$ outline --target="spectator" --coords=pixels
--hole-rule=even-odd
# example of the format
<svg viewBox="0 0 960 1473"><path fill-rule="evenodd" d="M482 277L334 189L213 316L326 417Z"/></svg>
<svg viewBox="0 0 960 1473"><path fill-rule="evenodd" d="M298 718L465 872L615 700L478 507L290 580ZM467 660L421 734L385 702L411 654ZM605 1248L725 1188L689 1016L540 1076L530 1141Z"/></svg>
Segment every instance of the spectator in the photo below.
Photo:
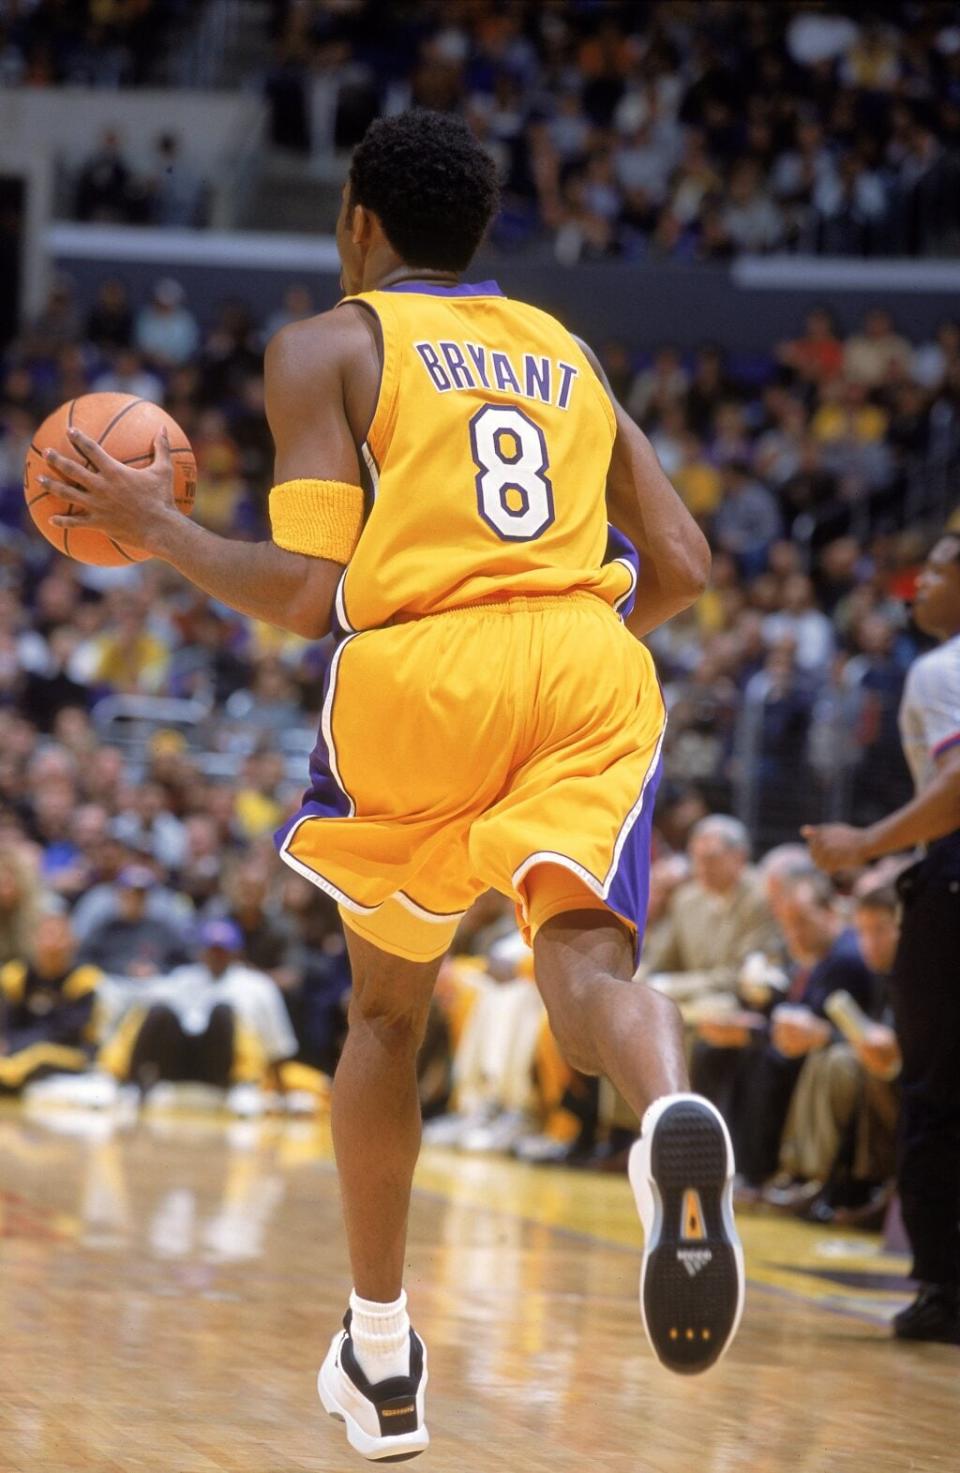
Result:
<svg viewBox="0 0 960 1473"><path fill-rule="evenodd" d="M806 318L804 335L800 338L779 344L776 351L778 361L798 375L803 382L818 385L839 375L844 368L844 347L837 336L833 318L826 308L815 308Z"/></svg>
<svg viewBox="0 0 960 1473"><path fill-rule="evenodd" d="M728 193L728 202L723 212L723 222L727 232L735 247L743 251L762 252L773 248L780 243L784 230L784 221L781 213L763 186L760 171L756 163L749 159L737 164L731 176Z"/></svg>
<svg viewBox="0 0 960 1473"><path fill-rule="evenodd" d="M781 589L782 609L776 613L767 615L763 622L764 639L772 646L789 639L794 647L796 663L800 670L813 674L823 673L833 653L834 641L832 625L825 615L816 607L812 581L804 574L794 573L785 579Z"/></svg>
<svg viewBox="0 0 960 1473"><path fill-rule="evenodd" d="M154 144L152 164L148 172L149 215L151 222L161 226L176 227L198 227L204 223L204 187L202 182L182 156L179 137L171 133L164 133L157 136Z"/></svg>
<svg viewBox="0 0 960 1473"><path fill-rule="evenodd" d="M734 1139L736 1159L749 1193L756 1194L777 1169L782 1135L794 1090L806 1056L830 1043L834 1031L824 1015L824 1004L831 993L843 987L866 1010L872 1005L872 982L855 940L835 908L832 886L819 875L802 875L784 881L784 893L778 913L791 963L789 986L785 1000L774 1005L769 1022L756 1024L751 1016L730 1020L722 1015L699 1023L700 1040L693 1054L693 1087L711 1098L725 1114Z"/></svg>
<svg viewBox="0 0 960 1473"><path fill-rule="evenodd" d="M175 368L187 362L196 351L200 340L199 329L196 320L185 304L185 294L180 283L170 278L163 278L156 283L149 303L140 310L135 320L134 337L136 346L149 362L161 370Z"/></svg>
<svg viewBox="0 0 960 1473"><path fill-rule="evenodd" d="M85 331L86 340L102 350L126 349L130 346L133 329L133 316L125 283L118 278L107 278L99 284L94 304L87 317Z"/></svg>
<svg viewBox="0 0 960 1473"><path fill-rule="evenodd" d="M130 1053L127 1077L145 1092L161 1080L172 1082L191 1080L230 1090L226 1104L237 1114L257 1114L263 1106L260 1084L272 1079L279 1064L295 1054L297 1045L278 989L268 977L238 960L242 942L238 928L227 920L210 920L199 930L200 960L179 966L148 990L148 1001ZM120 1051L115 1048L108 1056L114 1070L120 1063Z"/></svg>
<svg viewBox="0 0 960 1473"><path fill-rule="evenodd" d="M121 151L120 138L115 129L109 128L104 133L97 148L81 168L77 182L74 209L77 220L116 223L130 222L131 214L131 196L132 172Z"/></svg>
<svg viewBox="0 0 960 1473"><path fill-rule="evenodd" d="M187 838L183 823L166 809L166 794L158 783L144 782L133 792L131 805L119 814L113 826L113 832L124 844L143 853L152 855L166 871L178 871L186 858Z"/></svg>
<svg viewBox="0 0 960 1473"><path fill-rule="evenodd" d="M876 308L866 313L861 332L851 337L846 344L844 355L844 373L848 379L869 389L878 387L885 380L892 365L903 367L908 373L912 357L909 342L894 330L890 314L882 309Z"/></svg>
<svg viewBox="0 0 960 1473"><path fill-rule="evenodd" d="M860 953L874 980L873 1021L855 1042L834 1042L808 1056L799 1077L784 1132L779 1163L788 1184L764 1191L764 1198L775 1206L790 1208L821 1222L835 1221L880 1226L895 1169L895 1134L899 1110L898 1089L892 1081L901 1064L886 991L899 939L899 903L894 889L881 886L865 891L856 902L853 919Z"/></svg>
<svg viewBox="0 0 960 1473"><path fill-rule="evenodd" d="M714 534L720 547L735 557L743 574L748 577L763 570L769 548L781 531L781 522L776 503L770 492L753 477L748 462L735 459L722 469L723 493L719 509L714 520Z"/></svg>
<svg viewBox="0 0 960 1473"><path fill-rule="evenodd" d="M772 919L749 866L749 838L743 825L733 818L718 815L704 818L694 826L687 846L693 878L674 892L655 934L651 936L643 956L643 969L658 989L685 1000L729 991L747 954L776 945Z"/></svg>
<svg viewBox="0 0 960 1473"><path fill-rule="evenodd" d="M76 947L67 916L51 914L41 917L30 939L29 951L0 967L0 1094L18 1093L27 1085L51 1073L83 1072L88 1068L92 1054L94 1009L100 974L94 966L76 965Z"/></svg>
<svg viewBox="0 0 960 1473"><path fill-rule="evenodd" d="M142 979L163 973L185 959L182 940L165 922L149 914L148 897L155 884L154 873L144 865L129 865L121 871L115 887L116 909L98 922L91 925L82 945L82 959L106 972L122 977Z"/></svg>
<svg viewBox="0 0 960 1473"><path fill-rule="evenodd" d="M130 394L160 405L164 396L163 384L160 376L145 367L139 355L127 349L122 349L113 353L110 367L94 379L91 386L94 391Z"/></svg>
<svg viewBox="0 0 960 1473"><path fill-rule="evenodd" d="M285 916L275 913L270 906L270 888L276 876L272 858L266 862L258 858L245 858L231 866L224 884L224 902L214 902L210 915L222 914L238 930L243 958L257 970L280 977L294 939L293 927Z"/></svg>

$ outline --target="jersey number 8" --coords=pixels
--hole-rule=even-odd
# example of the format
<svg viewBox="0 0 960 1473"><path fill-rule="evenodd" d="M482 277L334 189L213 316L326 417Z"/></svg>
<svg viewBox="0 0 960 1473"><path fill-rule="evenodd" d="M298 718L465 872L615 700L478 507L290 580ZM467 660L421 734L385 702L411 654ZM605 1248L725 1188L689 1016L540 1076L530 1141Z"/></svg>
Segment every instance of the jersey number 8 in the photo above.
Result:
<svg viewBox="0 0 960 1473"><path fill-rule="evenodd" d="M477 468L476 485L479 514L502 540L527 541L538 538L554 521L553 485L547 475L548 459L544 436L539 426L517 407L487 404L473 416L469 424L473 459Z"/></svg>

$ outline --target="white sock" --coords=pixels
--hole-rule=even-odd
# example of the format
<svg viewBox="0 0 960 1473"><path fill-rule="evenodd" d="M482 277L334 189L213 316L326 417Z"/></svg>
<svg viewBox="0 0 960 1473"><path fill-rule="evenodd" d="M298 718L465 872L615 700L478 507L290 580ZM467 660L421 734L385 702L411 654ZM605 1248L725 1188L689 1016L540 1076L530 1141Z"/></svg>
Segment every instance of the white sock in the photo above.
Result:
<svg viewBox="0 0 960 1473"><path fill-rule="evenodd" d="M393 1303L368 1301L358 1296L355 1290L350 1295L349 1305L352 1312L350 1333L356 1358L365 1375L374 1384L394 1376L408 1376L410 1372L410 1323L407 1311L407 1297L404 1290Z"/></svg>

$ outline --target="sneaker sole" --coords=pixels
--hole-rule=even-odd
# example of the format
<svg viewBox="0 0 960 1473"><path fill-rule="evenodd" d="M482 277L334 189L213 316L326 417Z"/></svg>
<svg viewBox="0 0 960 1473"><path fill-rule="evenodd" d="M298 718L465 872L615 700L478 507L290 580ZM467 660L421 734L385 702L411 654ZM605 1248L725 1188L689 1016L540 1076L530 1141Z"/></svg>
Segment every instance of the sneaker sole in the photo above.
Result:
<svg viewBox="0 0 960 1473"><path fill-rule="evenodd" d="M409 1461L426 1451L429 1445L429 1434L422 1420L423 1397L428 1379L426 1351L424 1346L424 1367L418 1394L421 1424L417 1431L392 1437L373 1436L365 1431L338 1397L337 1380L340 1373L335 1359L340 1336L334 1340L317 1377L317 1388L320 1401L328 1416L344 1424L348 1442L353 1449L367 1460L388 1463Z"/></svg>
<svg viewBox="0 0 960 1473"><path fill-rule="evenodd" d="M644 1133L630 1151L629 1175L645 1235L639 1299L645 1331L657 1358L669 1371L685 1375L700 1374L720 1361L735 1336L744 1306L744 1274L742 1249L734 1222L732 1200L733 1154L727 1127L714 1107L698 1095L669 1096L647 1113Z"/></svg>

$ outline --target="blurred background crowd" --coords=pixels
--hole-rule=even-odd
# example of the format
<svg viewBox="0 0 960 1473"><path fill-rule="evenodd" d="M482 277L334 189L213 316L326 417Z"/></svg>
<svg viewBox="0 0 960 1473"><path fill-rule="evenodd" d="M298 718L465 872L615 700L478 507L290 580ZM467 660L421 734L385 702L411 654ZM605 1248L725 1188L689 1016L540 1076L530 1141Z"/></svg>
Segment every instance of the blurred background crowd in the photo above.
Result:
<svg viewBox="0 0 960 1473"><path fill-rule="evenodd" d="M252 8L249 41L235 55L244 86L258 87L269 101L271 141L281 150L322 161L351 148L374 117L414 105L462 111L497 161L505 199L492 244L509 251L548 239L564 263L610 257L721 261L739 252L790 251L839 255L942 255L956 253L960 232L960 19L955 3L878 5L760 4L725 0L609 5L498 4L493 0L379 6L368 0L275 0ZM165 47L174 53L190 19L184 0L89 0L85 5L19 0L0 10L0 67L7 82L115 85L162 81ZM175 135L149 159L128 156L131 145L111 135L73 180L72 205L76 218L181 224L204 223L203 184ZM188 181L175 200L156 205L157 170Z"/></svg>

